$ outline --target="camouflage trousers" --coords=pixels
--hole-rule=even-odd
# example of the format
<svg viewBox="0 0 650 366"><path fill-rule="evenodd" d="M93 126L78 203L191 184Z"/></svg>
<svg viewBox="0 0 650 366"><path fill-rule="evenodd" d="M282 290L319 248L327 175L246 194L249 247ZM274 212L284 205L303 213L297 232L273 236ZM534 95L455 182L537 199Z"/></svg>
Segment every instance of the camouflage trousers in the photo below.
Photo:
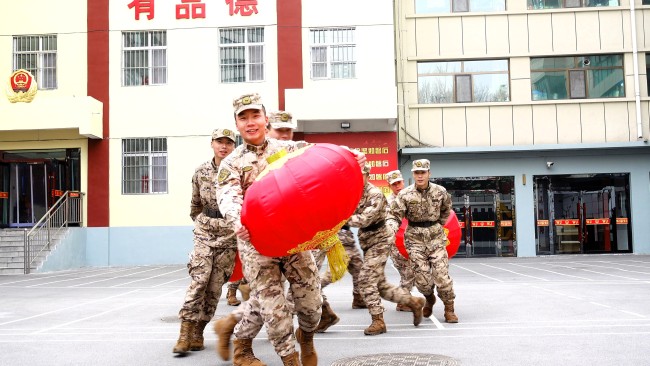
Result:
<svg viewBox="0 0 650 366"><path fill-rule="evenodd" d="M243 278L241 279L233 282L229 282L227 286L228 289L236 290L238 289L240 285L246 284L248 283L245 278Z"/></svg>
<svg viewBox="0 0 650 366"><path fill-rule="evenodd" d="M453 288L453 282L449 274L448 254L445 248L446 238L442 226L437 224L429 228L408 227L405 233L405 247L409 255L409 259L412 265L415 276L415 285L420 292L426 296L433 294L434 289L437 288L438 297L445 303L455 299L455 294Z"/></svg>
<svg viewBox="0 0 650 366"><path fill-rule="evenodd" d="M179 312L179 319L187 321L202 321L209 322L214 315L222 291L222 287L231 275L234 268L236 251L235 248L228 249L216 248L209 246L202 240L195 237L194 242L194 248L190 255L188 266L191 282L187 290L182 308Z"/></svg>
<svg viewBox="0 0 650 366"><path fill-rule="evenodd" d="M359 281L360 291L371 315L376 315L384 312L384 308L381 301L382 298L392 302L407 305L412 296L406 289L388 283L385 276L385 266L389 256L390 246L394 246L394 236L387 226L385 226L373 231L359 231L359 241L364 253L363 263L359 277Z"/></svg>
<svg viewBox="0 0 650 366"><path fill-rule="evenodd" d="M346 252L349 258L349 262L346 270L351 274L353 283L353 294L360 294L359 289L359 277L363 263L362 253L355 243L354 234L349 230L342 229L338 233L339 240L341 241ZM324 288L332 283L332 276L329 267L325 272L321 274L321 288ZM318 251L315 255L317 265L320 270L327 253L324 251Z"/></svg>
<svg viewBox="0 0 650 366"><path fill-rule="evenodd" d="M400 287L407 289L409 292L413 289L414 283L414 275L412 266L408 259L404 258L400 253L396 245L392 245L390 252L390 256L394 266L400 275Z"/></svg>
<svg viewBox="0 0 650 366"><path fill-rule="evenodd" d="M239 339L252 339L260 329L259 323L260 319L266 325L268 337L274 347L277 354L282 357L295 352L295 338L293 334L293 322L292 313L287 304L284 290L281 280L282 275L286 276L295 305L295 310L300 328L307 332L314 332L320 320L322 300L320 293L320 281L317 268L312 253L308 251L282 257L267 257L262 255L254 248L250 242L238 240L238 247L243 266L244 276L249 282L251 293L249 301L244 303L242 318L235 328L234 336Z"/></svg>

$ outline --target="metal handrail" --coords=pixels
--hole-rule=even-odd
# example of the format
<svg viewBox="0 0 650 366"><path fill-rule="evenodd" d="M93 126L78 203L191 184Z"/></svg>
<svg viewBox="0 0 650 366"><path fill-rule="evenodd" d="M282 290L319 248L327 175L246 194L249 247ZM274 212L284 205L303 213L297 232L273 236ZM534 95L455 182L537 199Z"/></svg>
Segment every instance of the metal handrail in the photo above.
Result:
<svg viewBox="0 0 650 366"><path fill-rule="evenodd" d="M83 224L83 193L74 191L66 191L56 202L34 226L31 230L25 231L24 240L24 273L29 274L33 263L41 254L44 250L49 249L55 235L70 224Z"/></svg>

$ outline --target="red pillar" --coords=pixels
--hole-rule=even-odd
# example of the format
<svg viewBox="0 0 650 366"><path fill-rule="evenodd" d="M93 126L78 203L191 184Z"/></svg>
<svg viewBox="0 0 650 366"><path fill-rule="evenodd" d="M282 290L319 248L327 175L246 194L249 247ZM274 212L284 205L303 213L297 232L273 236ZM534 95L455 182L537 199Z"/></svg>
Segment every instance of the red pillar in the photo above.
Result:
<svg viewBox="0 0 650 366"><path fill-rule="evenodd" d="M278 105L281 110L285 110L285 93L286 89L300 89L303 87L302 68L302 13L301 0L277 0L278 48L278 92L279 98Z"/></svg>

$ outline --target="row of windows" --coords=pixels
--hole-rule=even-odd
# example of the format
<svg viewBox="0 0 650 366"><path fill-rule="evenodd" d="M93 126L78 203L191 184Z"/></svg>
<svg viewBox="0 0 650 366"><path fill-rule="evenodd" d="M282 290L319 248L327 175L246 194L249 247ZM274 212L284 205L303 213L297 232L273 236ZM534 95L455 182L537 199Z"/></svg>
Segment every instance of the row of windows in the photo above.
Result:
<svg viewBox="0 0 650 366"><path fill-rule="evenodd" d="M623 59L621 54L607 55L531 58L530 62L531 90L531 100L539 100L600 98L625 97ZM509 63L506 59L495 60L427 62L418 62L418 103L423 104L484 102L510 102L509 77ZM650 56L646 56L646 64L650 64ZM650 91L650 81L648 86Z"/></svg>
<svg viewBox="0 0 650 366"><path fill-rule="evenodd" d="M168 64L167 60L168 54L167 32L163 30L130 32L122 32L122 86L162 85L167 83ZM265 34L263 26L249 28L231 28L219 30L219 43L220 79L222 83L238 83L265 80ZM310 28L311 75L312 79L337 79L356 78L356 57L355 28ZM41 89L57 89L56 67L57 57L57 35L52 35L33 36L13 36L13 70L26 69L32 73Z"/></svg>
<svg viewBox="0 0 650 366"><path fill-rule="evenodd" d="M506 11L506 0L415 0L415 9L417 14L451 13L470 12L485 12ZM527 5L529 10L568 8L615 6L620 6L620 0L527 0ZM650 5L650 0L643 0L643 5Z"/></svg>

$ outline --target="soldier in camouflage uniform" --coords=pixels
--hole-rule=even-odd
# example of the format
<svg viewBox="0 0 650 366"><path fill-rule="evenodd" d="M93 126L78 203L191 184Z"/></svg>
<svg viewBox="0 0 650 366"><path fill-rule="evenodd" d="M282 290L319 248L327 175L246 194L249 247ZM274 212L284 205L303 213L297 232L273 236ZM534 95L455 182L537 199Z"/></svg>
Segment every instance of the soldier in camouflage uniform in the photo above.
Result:
<svg viewBox="0 0 650 366"><path fill-rule="evenodd" d="M365 304L359 290L359 281L360 273L363 263L362 255L354 240L354 235L350 229L350 225L345 224L338 233L338 237L344 248L349 259L347 270L352 276L353 284L353 308L366 308ZM324 293L323 295L322 315L318 326L316 330L317 333L323 333L330 327L339 322L340 318L335 314ZM321 292L327 286L332 283L332 276L329 267L325 272L321 274ZM314 253L318 268L320 269L328 252L320 250Z"/></svg>
<svg viewBox="0 0 650 366"><path fill-rule="evenodd" d="M184 303L179 313L181 324L180 336L172 352L183 354L189 350L196 351L204 349L203 340L203 330L214 314L220 297L222 287L231 275L234 268L236 249L236 239L232 226L226 223L218 209L216 193L217 172L222 160L235 149L235 133L227 129L217 129L212 134L213 159L204 163L197 168L192 179L192 194L190 216L194 222L194 247L188 265L191 283L186 293Z"/></svg>
<svg viewBox="0 0 650 366"><path fill-rule="evenodd" d="M292 120L292 116L291 113L284 111L278 111L269 113L268 118L268 123L267 127L268 131L268 137L287 141L292 140L294 131L297 126Z"/></svg>
<svg viewBox="0 0 650 366"><path fill-rule="evenodd" d="M240 217L244 194L255 179L268 165L267 158L282 149L291 152L304 145L293 141L283 141L266 138L266 126L268 122L265 109L258 94L247 94L233 100L234 114L237 127L245 143L238 147L221 165L219 171L217 191L219 205L227 221L234 226L245 277L251 286L251 296L246 306L251 312L245 314L234 330L234 353L233 364L238 365L263 365L252 353L252 338L246 338L246 321L257 317L252 311L256 300L259 304L259 312L267 328L268 337L285 365L317 366L317 356L313 343L313 335L321 316L321 303L319 274L311 250L282 257L267 257L260 254L250 242L250 232L241 224ZM294 338L299 342L301 349L300 358L295 350L292 315L287 306L281 282L282 273L288 279L294 297L299 327ZM365 160L365 155L357 152L357 160L362 164Z"/></svg>
<svg viewBox="0 0 650 366"><path fill-rule="evenodd" d="M410 292L412 290L414 282L414 274L410 262L400 254L396 245L391 246L390 255L392 261L400 276L400 287L404 288ZM404 187L404 180L400 170L394 170L387 173L387 181L392 192L387 198L389 208L397 195ZM398 304L395 311L411 311L408 307Z"/></svg>
<svg viewBox="0 0 650 366"><path fill-rule="evenodd" d="M387 332L383 316L384 308L381 302L381 298L407 306L413 311L413 325L418 326L422 319L422 309L425 299L412 296L406 289L389 284L386 280L384 272L391 246L395 245L395 235L386 224L387 202L386 198L380 190L368 181L371 166L366 165L363 170L364 182L364 190L360 201L354 213L347 222L350 226L359 228L358 234L359 242L364 254L363 264L360 275L360 289L372 318L372 324L363 331L365 335L375 335Z"/></svg>
<svg viewBox="0 0 650 366"><path fill-rule="evenodd" d="M430 162L426 159L420 159L413 162L412 172L415 183L402 190L393 201L388 217L389 225L395 233L399 228L402 218L406 217L409 221L404 237L405 246L415 274L415 284L418 289L426 298L426 302L423 313L424 317L430 317L435 300L434 290L437 286L437 295L445 305L444 315L446 322L453 323L459 322L454 312L454 304L455 294L453 288L453 282L449 274L448 254L445 247L447 239L443 227L448 218L452 205L450 196L444 187L429 182L430 174Z"/></svg>

